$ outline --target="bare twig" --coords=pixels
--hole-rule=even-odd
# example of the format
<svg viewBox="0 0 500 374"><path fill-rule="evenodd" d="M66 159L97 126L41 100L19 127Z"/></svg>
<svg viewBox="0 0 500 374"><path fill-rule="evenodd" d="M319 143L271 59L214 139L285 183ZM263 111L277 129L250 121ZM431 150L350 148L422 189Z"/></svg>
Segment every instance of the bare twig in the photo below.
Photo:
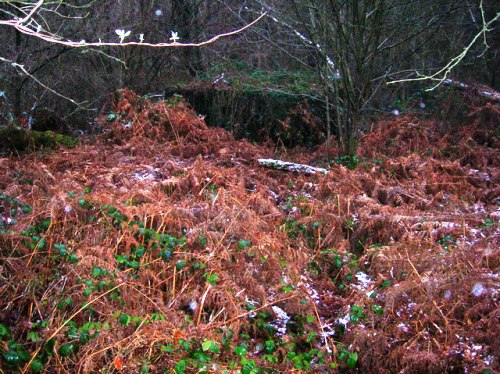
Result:
<svg viewBox="0 0 500 374"><path fill-rule="evenodd" d="M500 12L496 13L495 17L486 23L484 16L483 4L481 0L480 6L483 19L483 25L481 29L464 49L461 53L451 59L447 64L432 75L423 75L417 71L416 73L418 77L401 79L388 82L387 84L391 84L420 81L438 81L433 87L427 89L427 91L432 91L448 80L448 77L452 70L458 66L470 51L474 44L483 36L485 48L489 48L486 41L486 33L490 31L493 24L500 19Z"/></svg>

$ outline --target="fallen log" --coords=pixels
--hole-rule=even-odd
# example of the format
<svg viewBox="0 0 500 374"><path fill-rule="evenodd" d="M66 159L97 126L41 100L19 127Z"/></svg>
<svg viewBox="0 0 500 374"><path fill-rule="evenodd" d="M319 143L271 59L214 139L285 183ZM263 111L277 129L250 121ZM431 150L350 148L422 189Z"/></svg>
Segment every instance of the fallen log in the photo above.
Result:
<svg viewBox="0 0 500 374"><path fill-rule="evenodd" d="M271 159L257 159L260 166L281 170L288 171L293 171L301 173L313 174L318 173L326 174L329 172L323 168L319 168L308 165L293 163L279 160Z"/></svg>
<svg viewBox="0 0 500 374"><path fill-rule="evenodd" d="M462 90L471 90L480 96L490 101L496 102L500 102L500 93L491 88L477 85L472 85L468 84L448 78L443 81L443 83Z"/></svg>

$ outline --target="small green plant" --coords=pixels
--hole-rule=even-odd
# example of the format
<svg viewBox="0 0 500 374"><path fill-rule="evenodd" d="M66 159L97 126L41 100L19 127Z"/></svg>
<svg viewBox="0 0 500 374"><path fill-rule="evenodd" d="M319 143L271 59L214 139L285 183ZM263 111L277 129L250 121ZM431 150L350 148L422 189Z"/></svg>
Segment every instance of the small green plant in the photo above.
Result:
<svg viewBox="0 0 500 374"><path fill-rule="evenodd" d="M251 246L251 242L247 240L240 240L238 243L238 248L241 249L250 248Z"/></svg>
<svg viewBox="0 0 500 374"><path fill-rule="evenodd" d="M378 315L382 315L384 310L383 309L381 306L374 304L371 307L373 312Z"/></svg>
<svg viewBox="0 0 500 374"><path fill-rule="evenodd" d="M202 345L202 350L206 352L207 351L214 353L218 353L220 352L220 348L219 343L215 342L215 341L204 338Z"/></svg>
<svg viewBox="0 0 500 374"><path fill-rule="evenodd" d="M479 227L482 229L486 229L491 227L497 223L493 220L489 218L483 220L483 224Z"/></svg>
<svg viewBox="0 0 500 374"><path fill-rule="evenodd" d="M166 102L167 106L171 107L175 107L185 102L185 100L183 96L179 94L173 94L172 96L167 99L166 98Z"/></svg>
<svg viewBox="0 0 500 374"><path fill-rule="evenodd" d="M7 344L7 349L3 352L2 357L6 363L9 368L18 367L27 363L31 358L30 354L25 349L24 345L18 343L10 339Z"/></svg>
<svg viewBox="0 0 500 374"><path fill-rule="evenodd" d="M119 114L114 112L111 112L107 115L106 120L107 122L111 123L115 121L119 116Z"/></svg>
<svg viewBox="0 0 500 374"><path fill-rule="evenodd" d="M353 305L351 308L350 317L350 321L355 324L359 322L361 320L365 318L365 314L363 308L357 305Z"/></svg>
<svg viewBox="0 0 500 374"><path fill-rule="evenodd" d="M206 277L206 282L211 285L214 286L216 286L218 278L219 278L218 274L209 272L208 272L204 274L205 279Z"/></svg>
<svg viewBox="0 0 500 374"><path fill-rule="evenodd" d="M340 349L339 352L339 357L338 357L340 361L346 361L346 365L348 369L355 369L356 366L358 361L358 353L356 352L350 352L349 350L345 349Z"/></svg>
<svg viewBox="0 0 500 374"><path fill-rule="evenodd" d="M455 236L449 235L447 235L441 239L440 239L436 242L441 245L444 251L445 250L446 252L450 252L450 249L454 246L456 245L457 239Z"/></svg>
<svg viewBox="0 0 500 374"><path fill-rule="evenodd" d="M198 238L198 242L201 247L204 248L207 246L207 238L203 235L199 235Z"/></svg>
<svg viewBox="0 0 500 374"><path fill-rule="evenodd" d="M359 158L355 155L343 155L345 156L340 156L335 158L333 161L334 163L342 165L346 167L351 170L355 170L359 164L360 162Z"/></svg>

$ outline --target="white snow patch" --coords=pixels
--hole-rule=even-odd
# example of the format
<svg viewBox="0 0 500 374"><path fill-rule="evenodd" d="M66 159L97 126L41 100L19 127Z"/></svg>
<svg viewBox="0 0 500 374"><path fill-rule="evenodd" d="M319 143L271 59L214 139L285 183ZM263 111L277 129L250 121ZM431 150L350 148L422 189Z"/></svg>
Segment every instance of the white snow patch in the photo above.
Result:
<svg viewBox="0 0 500 374"><path fill-rule="evenodd" d="M409 330L407 325L403 323L400 323L398 326L403 332L408 333Z"/></svg>
<svg viewBox="0 0 500 374"><path fill-rule="evenodd" d="M492 274L484 274L485 277L490 278L496 279L500 279L500 274L490 273Z"/></svg>
<svg viewBox="0 0 500 374"><path fill-rule="evenodd" d="M189 302L188 306L190 310L194 312L195 311L197 310L198 306L198 305L197 301L193 300Z"/></svg>
<svg viewBox="0 0 500 374"><path fill-rule="evenodd" d="M362 292L367 291L370 286L372 282L371 278L365 273L361 271L355 274L355 276L358 282L358 284L353 284L352 287ZM367 297L370 297L374 291L370 291L366 293Z"/></svg>
<svg viewBox="0 0 500 374"><path fill-rule="evenodd" d="M250 305L252 306L256 306L260 304L259 303L250 299L246 296L245 297L245 302ZM255 317L257 314L256 312L252 312L248 314L251 318Z"/></svg>
<svg viewBox="0 0 500 374"><path fill-rule="evenodd" d="M478 170L474 169L470 169L469 171L469 175L474 175L478 177L484 181L489 182L491 181L491 178L489 174L485 172L482 172Z"/></svg>
<svg viewBox="0 0 500 374"><path fill-rule="evenodd" d="M132 175L136 180L144 181L147 180L152 180L156 179L156 176L146 171L141 171L143 172L137 172Z"/></svg>
<svg viewBox="0 0 500 374"><path fill-rule="evenodd" d="M463 227L461 226L463 225L452 222L441 222L441 226L444 228L448 228L450 229L457 228Z"/></svg>
<svg viewBox="0 0 500 374"><path fill-rule="evenodd" d="M490 355L486 357L483 361L486 366L488 366L492 364L494 360L494 356Z"/></svg>
<svg viewBox="0 0 500 374"><path fill-rule="evenodd" d="M322 338L327 338L335 335L335 329L333 325L331 324L326 324L321 326L322 331L321 334Z"/></svg>
<svg viewBox="0 0 500 374"><path fill-rule="evenodd" d="M277 306L273 306L271 307L277 318L276 319L274 324L269 324L272 326L276 328L278 336L282 336L286 334L286 326L287 324L290 319L290 317L284 310Z"/></svg>
<svg viewBox="0 0 500 374"><path fill-rule="evenodd" d="M301 275L300 280L301 280L298 284L299 287L304 286L310 298L314 300L316 304L319 304L319 300L320 298L318 292L310 285L310 281L305 275Z"/></svg>
<svg viewBox="0 0 500 374"><path fill-rule="evenodd" d="M476 283L473 287L472 292L473 295L477 297L480 297L486 290L484 286L480 283Z"/></svg>
<svg viewBox="0 0 500 374"><path fill-rule="evenodd" d="M485 209L483 204L479 203L475 203L473 207L476 214L485 214L487 213Z"/></svg>
<svg viewBox="0 0 500 374"><path fill-rule="evenodd" d="M343 325L347 330L347 325L349 324L350 320L350 306L348 306L347 311L347 312L344 316L337 319L336 321L337 325Z"/></svg>
<svg viewBox="0 0 500 374"><path fill-rule="evenodd" d="M362 272L359 272L355 274L355 276L361 285L367 287L371 281L371 279L366 273Z"/></svg>

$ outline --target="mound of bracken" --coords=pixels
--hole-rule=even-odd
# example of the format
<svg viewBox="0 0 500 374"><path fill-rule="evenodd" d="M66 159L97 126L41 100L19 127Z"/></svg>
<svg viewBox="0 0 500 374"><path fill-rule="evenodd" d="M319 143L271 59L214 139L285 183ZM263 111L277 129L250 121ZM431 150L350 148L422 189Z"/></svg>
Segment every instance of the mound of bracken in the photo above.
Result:
<svg viewBox="0 0 500 374"><path fill-rule="evenodd" d="M471 114L469 125L445 132L438 122L409 115L378 122L371 133L361 140L359 158L351 169L340 159L328 166L328 174L301 174L259 167L258 158L277 158L314 164L324 159L324 147L316 152L287 151L236 139L225 130L211 128L181 100L153 104L125 89L116 95L113 113L101 119L102 135L73 148L0 159L0 369L6 372L176 372L323 372L350 371L385 373L493 372L499 370L499 254L500 182L498 141L494 118L498 118L498 107L485 105Z"/></svg>

